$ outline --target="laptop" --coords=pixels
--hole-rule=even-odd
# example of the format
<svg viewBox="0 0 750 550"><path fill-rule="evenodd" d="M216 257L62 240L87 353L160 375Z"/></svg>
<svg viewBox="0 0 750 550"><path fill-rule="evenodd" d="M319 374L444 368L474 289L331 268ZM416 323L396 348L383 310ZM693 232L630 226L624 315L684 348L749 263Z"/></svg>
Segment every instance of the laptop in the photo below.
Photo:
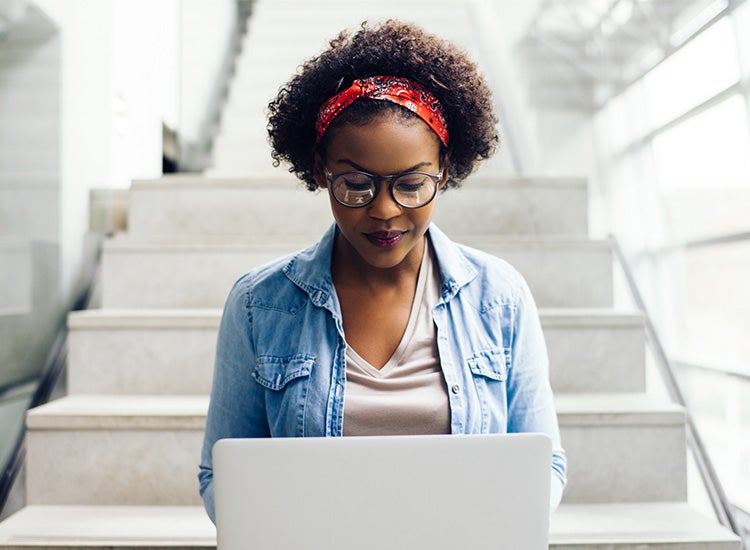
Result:
<svg viewBox="0 0 750 550"><path fill-rule="evenodd" d="M218 550L376 550L501 549L524 550L548 549L551 443L546 434L526 434L390 436L323 438L227 439L218 441L213 448L216 518Z"/></svg>

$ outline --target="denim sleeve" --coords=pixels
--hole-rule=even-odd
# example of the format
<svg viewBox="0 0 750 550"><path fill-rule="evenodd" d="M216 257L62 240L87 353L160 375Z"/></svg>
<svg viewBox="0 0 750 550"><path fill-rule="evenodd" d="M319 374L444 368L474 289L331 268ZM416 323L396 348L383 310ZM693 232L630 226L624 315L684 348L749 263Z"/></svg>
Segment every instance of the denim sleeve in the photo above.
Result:
<svg viewBox="0 0 750 550"><path fill-rule="evenodd" d="M566 456L562 447L553 396L549 380L549 362L543 334L536 306L528 287L524 281L518 302L513 325L513 336L511 346L511 356L512 362L508 377L508 432L539 432L547 434L551 439L553 447L551 481L550 511L554 511L560 502L566 481Z"/></svg>
<svg viewBox="0 0 750 550"><path fill-rule="evenodd" d="M247 305L248 293L246 281L241 278L231 290L224 309L218 335L213 381L202 450L199 475L200 491L208 516L215 522L214 494L212 459L212 449L217 440L227 438L268 437L269 433L261 387L252 377L255 361L255 353L252 338L252 322Z"/></svg>

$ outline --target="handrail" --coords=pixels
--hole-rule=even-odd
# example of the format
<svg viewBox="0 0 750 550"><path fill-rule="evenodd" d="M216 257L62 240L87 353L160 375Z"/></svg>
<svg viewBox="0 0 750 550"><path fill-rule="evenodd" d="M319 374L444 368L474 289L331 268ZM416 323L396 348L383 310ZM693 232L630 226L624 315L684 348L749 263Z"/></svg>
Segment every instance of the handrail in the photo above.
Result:
<svg viewBox="0 0 750 550"><path fill-rule="evenodd" d="M29 409L47 403L65 368L67 360L67 325L66 320L63 316L54 341L48 354L43 371L29 405ZM4 509L15 481L25 460L25 422L21 428L8 460L0 476L0 514ZM101 248L96 253L95 262L84 280L84 285L82 289L76 296L70 307L69 311L76 311L86 309L92 295L95 282L98 278L101 262Z"/></svg>
<svg viewBox="0 0 750 550"><path fill-rule="evenodd" d="M705 238L667 244L656 248L641 252L637 256L639 259L643 257L653 257L662 254L667 254L691 249L715 246L718 245L731 244L750 241L750 232L744 231L742 232L728 233Z"/></svg>
<svg viewBox="0 0 750 550"><path fill-rule="evenodd" d="M688 361L682 360L676 360L672 363L682 369L698 370L705 373L709 373L738 379L742 382L750 382L750 373L737 371L731 368L726 368Z"/></svg>
<svg viewBox="0 0 750 550"><path fill-rule="evenodd" d="M724 490L696 427L681 389L678 384L672 364L659 338L644 301L639 291L634 277L619 243L614 235L610 236L615 254L621 266L633 298L638 308L644 315L647 340L653 348L662 378L673 401L685 407L687 440L688 445L692 453L712 505L720 523L730 529L740 537L742 548L746 550L744 529L735 516L735 511Z"/></svg>

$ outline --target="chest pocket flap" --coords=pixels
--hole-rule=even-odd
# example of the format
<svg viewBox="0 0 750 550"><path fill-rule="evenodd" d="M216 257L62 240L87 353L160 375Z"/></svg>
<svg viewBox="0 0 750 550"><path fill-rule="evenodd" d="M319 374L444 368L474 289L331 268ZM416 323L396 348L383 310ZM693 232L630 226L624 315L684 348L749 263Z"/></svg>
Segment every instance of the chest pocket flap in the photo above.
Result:
<svg viewBox="0 0 750 550"><path fill-rule="evenodd" d="M510 351L504 348L495 348L497 349L484 350L472 355L467 358L467 362L473 375L477 376L481 376L498 381L506 381L510 358Z"/></svg>
<svg viewBox="0 0 750 550"><path fill-rule="evenodd" d="M267 388L276 391L282 390L290 382L299 378L308 377L312 370L314 364L315 358L309 355L301 354L288 357L266 356L257 357L257 366L253 373L253 377L258 383Z"/></svg>

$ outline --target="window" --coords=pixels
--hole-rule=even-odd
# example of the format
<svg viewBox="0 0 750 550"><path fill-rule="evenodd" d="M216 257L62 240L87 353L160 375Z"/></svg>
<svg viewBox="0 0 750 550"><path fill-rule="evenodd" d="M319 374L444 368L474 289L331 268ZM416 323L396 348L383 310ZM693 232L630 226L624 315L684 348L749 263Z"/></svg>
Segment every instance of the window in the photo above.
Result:
<svg viewBox="0 0 750 550"><path fill-rule="evenodd" d="M735 35L731 20L725 16L645 76L644 81L648 111L652 129L658 128L738 81L740 75Z"/></svg>
<svg viewBox="0 0 750 550"><path fill-rule="evenodd" d="M658 180L661 190L667 193L686 188L715 188L750 186L750 135L748 129L748 118L745 100L739 93L717 105L656 136L653 141L653 146Z"/></svg>

